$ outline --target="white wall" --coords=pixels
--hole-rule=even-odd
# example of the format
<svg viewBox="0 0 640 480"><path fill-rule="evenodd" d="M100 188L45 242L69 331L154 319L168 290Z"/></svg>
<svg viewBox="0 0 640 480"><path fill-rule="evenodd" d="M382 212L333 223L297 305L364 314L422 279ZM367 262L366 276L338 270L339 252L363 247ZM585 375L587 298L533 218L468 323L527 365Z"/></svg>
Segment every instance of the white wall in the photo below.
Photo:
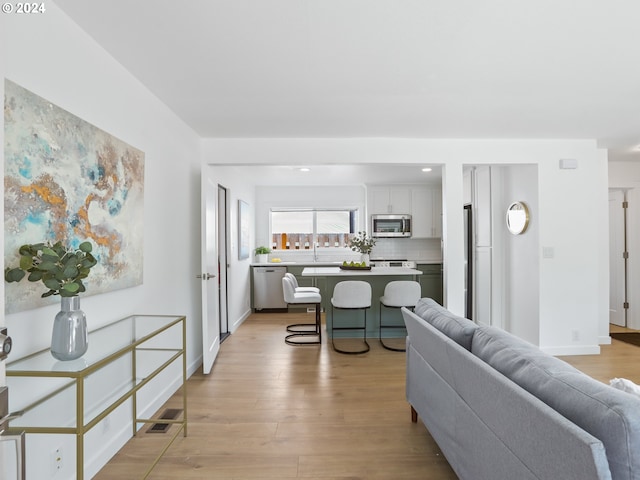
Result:
<svg viewBox="0 0 640 480"><path fill-rule="evenodd" d="M200 282L194 277L200 270L200 207L199 192L201 141L196 134L59 10L53 2L47 2L47 12L40 15L3 15L4 56L0 58L0 71L9 79L145 152L145 224L131 227L144 229L144 284L137 287L82 299L82 309L86 312L90 329L134 313L185 314L188 320L188 369L193 372L201 363L201 345ZM49 345L52 321L60 306L52 306L7 316L6 321L15 342L14 359ZM63 445L67 456L64 469L56 478L73 478L74 436L29 435L27 459L30 478L50 478L50 452L54 446ZM92 474L118 449L130 434L129 428L122 423L126 415L116 415L106 436L93 434L86 448L89 461L87 473ZM145 396L154 399L140 405L144 414L150 415L172 392L173 382L166 386L152 386Z"/></svg>
<svg viewBox="0 0 640 480"><path fill-rule="evenodd" d="M534 344L539 344L539 279L540 257L536 253L540 251L538 242L540 222L539 220L537 166L525 165L501 167L501 197L497 205L497 210L500 221L496 223L494 232L501 237L501 248L503 255L503 268L504 276L502 284L505 293L503 306L504 328L514 334ZM530 221L526 231L520 235L513 235L508 232L505 221L505 213L509 205L516 201L524 202L530 210Z"/></svg>
<svg viewBox="0 0 640 480"><path fill-rule="evenodd" d="M534 164L538 171L539 227L539 245L554 248L554 259L542 259L539 250L539 346L553 354L599 353L599 332L603 323L608 321L608 287L603 279L608 279L608 237L601 225L606 225L608 212L606 152L598 149L594 140L449 140L361 138L347 139L205 139L203 147L206 154L222 163L255 164L282 164L377 163L388 164L400 161L404 164L439 163L443 165L445 302L454 313L463 314L464 299L463 230L463 164ZM575 170L559 170L559 159L575 158L580 166ZM579 342L572 341L574 329L578 329Z"/></svg>

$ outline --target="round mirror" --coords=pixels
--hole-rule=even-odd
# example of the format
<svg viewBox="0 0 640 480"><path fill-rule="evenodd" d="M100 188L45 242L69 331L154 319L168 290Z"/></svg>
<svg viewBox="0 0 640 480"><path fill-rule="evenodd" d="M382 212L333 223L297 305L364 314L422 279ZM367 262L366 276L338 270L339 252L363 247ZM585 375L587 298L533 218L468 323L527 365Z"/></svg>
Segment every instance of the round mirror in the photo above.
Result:
<svg viewBox="0 0 640 480"><path fill-rule="evenodd" d="M515 235L521 234L525 232L529 223L529 208L522 202L514 202L508 207L506 215L506 222L508 230Z"/></svg>

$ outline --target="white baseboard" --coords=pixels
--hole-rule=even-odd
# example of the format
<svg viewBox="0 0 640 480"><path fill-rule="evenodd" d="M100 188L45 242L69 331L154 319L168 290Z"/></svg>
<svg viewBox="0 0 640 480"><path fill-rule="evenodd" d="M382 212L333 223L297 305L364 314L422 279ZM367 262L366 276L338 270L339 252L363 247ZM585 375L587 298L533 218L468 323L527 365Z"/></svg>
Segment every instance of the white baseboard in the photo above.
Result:
<svg viewBox="0 0 640 480"><path fill-rule="evenodd" d="M610 345L612 340L610 336L606 335L608 336L602 336L598 337L598 341L599 345Z"/></svg>
<svg viewBox="0 0 640 480"><path fill-rule="evenodd" d="M546 347L541 347L542 351L553 356L585 355L596 355L600 354L600 345L581 345L579 346L568 346Z"/></svg>
<svg viewBox="0 0 640 480"><path fill-rule="evenodd" d="M250 316L252 312L251 309L249 309L243 313L238 319L233 322L232 323L230 327L230 333L234 333L245 320Z"/></svg>

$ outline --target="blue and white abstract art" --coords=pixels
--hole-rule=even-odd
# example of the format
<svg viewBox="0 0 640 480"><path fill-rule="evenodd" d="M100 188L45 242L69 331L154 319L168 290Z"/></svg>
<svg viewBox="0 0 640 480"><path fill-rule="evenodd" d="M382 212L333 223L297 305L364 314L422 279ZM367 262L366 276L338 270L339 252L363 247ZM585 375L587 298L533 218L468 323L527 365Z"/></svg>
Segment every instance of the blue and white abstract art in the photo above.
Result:
<svg viewBox="0 0 640 480"><path fill-rule="evenodd" d="M59 240L74 248L86 239L92 242L98 263L85 282L87 290L83 295L97 294L142 284L143 275L143 231L144 153L10 81L5 79L4 127L5 133L5 267L18 265L18 248L23 244ZM39 298L46 289L41 283L30 283L25 280L19 283L5 284L5 312L12 313L35 308L55 302L55 298Z"/></svg>

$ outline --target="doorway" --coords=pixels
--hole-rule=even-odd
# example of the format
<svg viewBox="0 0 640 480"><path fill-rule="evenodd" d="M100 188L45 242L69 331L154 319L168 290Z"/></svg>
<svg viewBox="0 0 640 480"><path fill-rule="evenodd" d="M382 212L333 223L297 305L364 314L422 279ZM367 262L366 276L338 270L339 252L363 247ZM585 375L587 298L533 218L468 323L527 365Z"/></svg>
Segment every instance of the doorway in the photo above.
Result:
<svg viewBox="0 0 640 480"><path fill-rule="evenodd" d="M628 256L627 243L627 221L626 214L628 205L625 190L609 190L609 239L610 247L609 310L609 323L621 327L627 327L627 310L628 306L627 291L627 260Z"/></svg>
<svg viewBox="0 0 640 480"><path fill-rule="evenodd" d="M228 190L223 186L218 184L218 223L217 227L218 237L218 289L219 311L220 339L221 344L230 334L229 332L228 309L228 289L229 257L228 247L229 243L228 239L230 230L229 225Z"/></svg>

